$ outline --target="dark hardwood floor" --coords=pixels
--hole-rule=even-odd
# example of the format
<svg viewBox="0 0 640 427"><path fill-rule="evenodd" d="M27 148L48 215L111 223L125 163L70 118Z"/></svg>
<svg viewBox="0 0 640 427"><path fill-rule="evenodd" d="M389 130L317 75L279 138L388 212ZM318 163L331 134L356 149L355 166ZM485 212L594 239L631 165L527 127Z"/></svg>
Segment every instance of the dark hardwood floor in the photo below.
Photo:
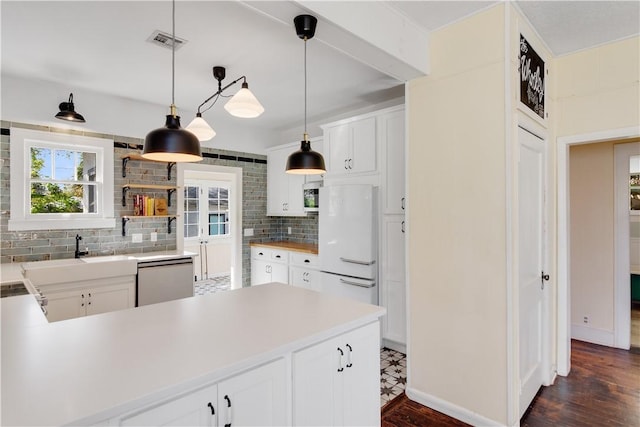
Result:
<svg viewBox="0 0 640 427"><path fill-rule="evenodd" d="M572 368L569 377L558 377L553 386L542 388L521 420L521 427L553 426L577 427L582 426L640 426L640 349L625 351L572 340ZM385 406L382 411L382 427L419 426L465 426L466 424L411 401L404 394Z"/></svg>

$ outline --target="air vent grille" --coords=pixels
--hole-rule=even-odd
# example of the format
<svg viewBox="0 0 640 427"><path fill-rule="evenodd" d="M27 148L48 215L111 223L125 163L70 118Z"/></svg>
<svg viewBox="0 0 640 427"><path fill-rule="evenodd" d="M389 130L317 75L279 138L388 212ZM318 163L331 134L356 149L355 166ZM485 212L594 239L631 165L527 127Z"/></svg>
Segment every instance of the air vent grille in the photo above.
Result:
<svg viewBox="0 0 640 427"><path fill-rule="evenodd" d="M155 30L147 40L149 42L166 48L171 49L173 44L173 39L171 35L165 32L159 30ZM176 36L175 41L175 49L177 50L183 46L187 41Z"/></svg>

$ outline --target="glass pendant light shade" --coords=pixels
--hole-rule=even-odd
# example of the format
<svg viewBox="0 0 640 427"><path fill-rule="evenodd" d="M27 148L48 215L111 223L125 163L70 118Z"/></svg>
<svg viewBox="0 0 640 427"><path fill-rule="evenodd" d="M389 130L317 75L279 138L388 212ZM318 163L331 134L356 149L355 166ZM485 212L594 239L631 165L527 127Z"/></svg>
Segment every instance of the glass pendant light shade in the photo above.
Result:
<svg viewBox="0 0 640 427"><path fill-rule="evenodd" d="M165 127L155 129L148 133L145 139L142 157L149 160L168 162L196 162L202 160L200 144L196 135L189 131L180 127L180 116L167 115Z"/></svg>
<svg viewBox="0 0 640 427"><path fill-rule="evenodd" d="M253 94L248 88L248 84L244 82L241 89L225 104L224 108L233 116L244 118L254 118L259 116L264 112L264 108Z"/></svg>
<svg viewBox="0 0 640 427"><path fill-rule="evenodd" d="M216 133L214 129L201 117L201 113L197 113L196 117L192 121L185 129L195 134L199 141L207 141L215 137Z"/></svg>
<svg viewBox="0 0 640 427"><path fill-rule="evenodd" d="M306 175L317 174L322 174L326 172L326 169L323 158L321 154L312 150L310 145L310 141L306 140L306 134L305 139L301 141L301 148L290 155L287 160L286 167L286 173L293 174L302 174Z"/></svg>
<svg viewBox="0 0 640 427"><path fill-rule="evenodd" d="M63 102L59 104L59 112L55 116L55 118L68 121L83 123L86 121L83 116L75 111L73 100L73 95L71 92L68 102Z"/></svg>

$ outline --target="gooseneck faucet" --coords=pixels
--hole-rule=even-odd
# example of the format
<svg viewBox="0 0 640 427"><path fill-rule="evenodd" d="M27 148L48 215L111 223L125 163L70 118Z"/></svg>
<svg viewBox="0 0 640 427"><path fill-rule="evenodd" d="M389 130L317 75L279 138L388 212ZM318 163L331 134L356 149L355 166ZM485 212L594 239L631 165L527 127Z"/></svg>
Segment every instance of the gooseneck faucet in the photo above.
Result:
<svg viewBox="0 0 640 427"><path fill-rule="evenodd" d="M80 257L88 254L89 252L88 250L82 251L79 250L79 243L82 238L78 233L75 237L76 242L75 247L75 258L80 258Z"/></svg>

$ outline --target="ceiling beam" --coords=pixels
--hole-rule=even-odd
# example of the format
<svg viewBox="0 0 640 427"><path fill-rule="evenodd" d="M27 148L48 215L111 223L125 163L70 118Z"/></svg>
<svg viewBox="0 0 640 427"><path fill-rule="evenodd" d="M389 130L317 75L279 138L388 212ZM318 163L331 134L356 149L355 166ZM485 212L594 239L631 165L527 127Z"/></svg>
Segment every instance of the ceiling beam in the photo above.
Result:
<svg viewBox="0 0 640 427"><path fill-rule="evenodd" d="M273 2L253 1L242 2L247 6L271 18L293 27L293 18L299 14L311 14L317 17L319 21L316 39L361 62L400 81L406 81L429 74L428 34L385 2L302 1Z"/></svg>

